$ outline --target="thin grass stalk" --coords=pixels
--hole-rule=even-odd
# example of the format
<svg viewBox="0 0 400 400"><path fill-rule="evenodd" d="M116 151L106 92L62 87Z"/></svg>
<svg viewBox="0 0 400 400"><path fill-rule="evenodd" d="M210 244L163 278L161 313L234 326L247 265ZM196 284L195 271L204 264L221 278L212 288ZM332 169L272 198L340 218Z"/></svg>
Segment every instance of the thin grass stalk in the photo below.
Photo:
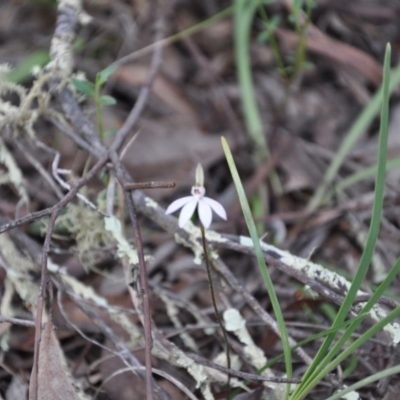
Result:
<svg viewBox="0 0 400 400"><path fill-rule="evenodd" d="M307 210L311 212L316 210L321 205L322 201L326 198L326 194L336 177L347 155L360 137L368 128L378 113L382 103L383 93L383 87L381 87L356 119L346 135L344 140L338 150L335 157L326 172L323 181L315 193L307 206ZM398 64L392 72L390 77L389 94L391 95L400 83L400 64Z"/></svg>
<svg viewBox="0 0 400 400"><path fill-rule="evenodd" d="M325 359L328 360L332 360L335 356L345 344L360 324L371 309L376 304L379 299L384 293L388 287L394 280L400 271L400 256L383 282L379 286L369 300L365 305L360 312L358 316L349 321L349 325L345 332L342 336L333 347L328 354ZM354 342L348 346L346 350L351 349L357 350L354 347ZM318 377L320 372L317 368L315 376ZM342 359L337 358L336 360L342 361ZM338 365L334 365L333 369ZM316 383L317 385L318 381L317 379Z"/></svg>
<svg viewBox="0 0 400 400"><path fill-rule="evenodd" d="M254 15L258 5L255 1L239 0L235 0L234 23L234 33L236 61L238 77L241 93L241 97L244 114L245 123L249 134L257 147L257 160L259 161L268 157L267 143L263 134L263 128L255 94L251 68L251 63L249 51L250 30Z"/></svg>
<svg viewBox="0 0 400 400"><path fill-rule="evenodd" d="M326 400L336 400L343 399L345 395L353 391L363 387L371 384L379 380L383 379L392 375L399 374L400 372L400 365L389 368L385 370L372 375L362 380L331 396Z"/></svg>
<svg viewBox="0 0 400 400"><path fill-rule="evenodd" d="M385 175L387 155L388 122L389 106L390 59L391 49L389 43L386 48L384 63L383 85L380 133L379 140L378 161L378 165L375 188L373 209L371 221L365 248L362 255L356 274L342 305L339 310L333 325L342 324L351 309L353 303L359 289L364 279L373 255L376 242L378 235L383 205L385 182ZM327 352L337 334L329 334L317 353L312 364L308 369L303 379L302 383L298 386L293 395L293 400L301 400L311 390L311 386L315 385L315 374L325 366L335 354ZM334 346L335 351L338 351L338 346ZM352 325L349 329L353 329Z"/></svg>
<svg viewBox="0 0 400 400"><path fill-rule="evenodd" d="M239 176L233 157L228 144L223 136L221 140L227 162L236 188L241 206L246 222L250 234L252 239L260 271L272 305L275 315L281 336L282 344L284 353L285 361L286 374L288 378L292 378L292 363L291 350L289 342L288 335L285 323L278 299L275 292L272 281L269 274L261 248L259 239L256 228L240 177ZM287 384L286 397L287 399L290 391L290 384Z"/></svg>
<svg viewBox="0 0 400 400"><path fill-rule="evenodd" d="M231 370L231 365L230 350L227 332L223 324L217 305L215 293L214 283L213 283L211 267L209 259L209 255L207 245L205 234L205 229L202 223L200 223L201 236L204 255L204 259L206 266L207 275L210 289L211 297L215 315L222 332L226 347L227 368ZM229 398L230 390L230 381L231 377L228 373L227 386L227 398Z"/></svg>
<svg viewBox="0 0 400 400"><path fill-rule="evenodd" d="M318 371L318 374L316 374L313 381L308 390L303 393L304 397L311 391L312 387L316 385L330 372L335 368L343 361L353 353L370 339L382 330L387 324L391 322L400 315L400 307L398 307L391 311L387 316L377 323L364 333L361 337L356 340L347 348L335 359L330 362L323 368Z"/></svg>
<svg viewBox="0 0 400 400"><path fill-rule="evenodd" d="M335 192L341 192L359 182L369 178L376 175L377 168L377 164L375 164L365 168L362 170L347 177L337 184L335 188ZM389 159L386 164L386 172L393 169L400 168L400 157ZM328 196L330 197L333 195L331 194Z"/></svg>
<svg viewBox="0 0 400 400"><path fill-rule="evenodd" d="M234 37L236 62L238 78L241 94L241 100L246 128L255 145L255 160L257 165L268 158L270 154L265 136L261 118L256 98L251 67L251 62L249 48L250 35L251 27L255 12L258 6L257 1L239 0L235 0L234 17ZM276 194L282 192L278 175L273 171L270 177L272 186Z"/></svg>

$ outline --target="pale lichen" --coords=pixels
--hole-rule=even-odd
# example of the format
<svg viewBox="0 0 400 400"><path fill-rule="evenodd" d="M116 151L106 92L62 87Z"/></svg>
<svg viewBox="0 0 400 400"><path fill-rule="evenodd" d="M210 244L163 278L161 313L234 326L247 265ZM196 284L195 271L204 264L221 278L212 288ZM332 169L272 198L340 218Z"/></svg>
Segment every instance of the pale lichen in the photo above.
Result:
<svg viewBox="0 0 400 400"><path fill-rule="evenodd" d="M263 251L273 253L275 258L292 268L305 274L308 278L320 282L344 296L346 295L351 285L347 279L340 275L306 259L295 256L288 252L261 241L260 244ZM382 329L391 336L392 341L395 345L400 343L400 325L395 322L391 322ZM368 314L375 321L380 321L387 316L387 312L377 303L371 309ZM240 243L244 246L249 247L253 247L253 243L252 238L241 236ZM366 303L360 303L353 306L353 312L359 313ZM356 295L366 295L364 291L359 290Z"/></svg>
<svg viewBox="0 0 400 400"><path fill-rule="evenodd" d="M72 238L75 239L76 247L80 259L86 267L90 267L99 260L100 255L98 250L106 247L110 248L115 244L112 234L104 228L104 217L94 210L80 202L76 204L70 203L66 208L66 212L58 217L57 227L71 234Z"/></svg>

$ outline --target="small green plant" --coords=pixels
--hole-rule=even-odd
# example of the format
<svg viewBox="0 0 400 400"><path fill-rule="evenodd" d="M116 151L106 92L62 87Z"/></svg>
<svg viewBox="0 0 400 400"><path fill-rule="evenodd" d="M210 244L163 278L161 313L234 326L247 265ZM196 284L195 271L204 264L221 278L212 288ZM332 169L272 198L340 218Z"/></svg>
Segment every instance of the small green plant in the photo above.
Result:
<svg viewBox="0 0 400 400"><path fill-rule="evenodd" d="M260 245L260 241L247 198L234 161L233 157L228 144L224 137L222 140L222 144L226 159L236 188L241 206L246 222L249 231L252 239L260 271L266 288L271 301L281 336L282 344L284 351L286 374L288 378L292 378L292 365L291 350L289 342L287 330L277 296L276 295L272 281L270 277ZM290 383L287 387L285 398L288 398L290 391Z"/></svg>
<svg viewBox="0 0 400 400"><path fill-rule="evenodd" d="M309 26L311 19L311 15L312 11L315 6L315 0L294 0L292 8L292 13L289 17L289 21L292 22L295 28L299 41L295 54L295 59L292 72L291 79L293 81L299 76L306 66L306 61L305 59L307 43L307 30Z"/></svg>
<svg viewBox="0 0 400 400"><path fill-rule="evenodd" d="M383 205L387 151L390 78L390 63L391 47L387 45L384 62L382 97L381 120L379 140L378 158L376 173L373 210L366 245L353 280L342 304L334 318L330 331L325 333L325 338L311 364L292 394L287 390L285 398L292 400L305 400L312 390L333 370L345 360L349 360L351 369L351 362L354 352L400 315L400 307L395 308L355 340L351 339L353 334L360 326L368 312L373 308L400 271L400 257L395 263L383 281L376 289L368 301L364 304L356 317L348 319L355 299L367 273L374 251L379 231ZM282 344L284 352L287 377L291 376L292 369L291 360L291 350L282 313L268 273L251 213L240 178L236 169L233 158L226 141L222 137L222 143L225 154L238 194L247 225L250 232L260 268L276 317L281 332ZM400 328L391 333L393 344L400 343ZM397 373L398 369L391 369L379 374L379 377ZM366 384L380 378L375 376L361 381ZM340 397L338 393L330 399L336 399ZM343 393L348 393L351 388L347 388ZM361 387L358 383L354 387Z"/></svg>
<svg viewBox="0 0 400 400"><path fill-rule="evenodd" d="M106 136L110 135L110 132L104 132L103 120L102 113L102 106L108 106L116 104L116 99L108 95L101 95L101 90L104 85L107 81L110 76L115 72L115 66L110 66L99 72L96 76L95 83L86 80L76 79L72 80L74 87L80 92L89 97L93 98L95 102L97 123L98 130L100 138L102 139Z"/></svg>
<svg viewBox="0 0 400 400"><path fill-rule="evenodd" d="M272 51L278 66L278 70L288 87L297 77L306 66L305 56L306 48L306 33L314 4L314 0L300 1L295 1L292 8L292 13L289 19L294 24L299 41L293 65L286 66L275 37L275 30L281 20L277 17L269 18L264 7L264 3L269 3L273 1L251 0L234 0L234 36L236 63L238 79L241 92L241 98L246 129L255 146L254 162L257 166L269 158L269 152L260 111L257 103L251 67L251 63L249 46L251 30L255 14L258 9L265 24L265 30L259 39L270 41ZM256 220L264 220L263 204L267 203L268 193L266 185L261 185L257 194L251 202L254 216ZM279 195L282 191L281 184L276 171L272 171L270 179L274 194ZM263 232L263 225L257 225L259 233Z"/></svg>
<svg viewBox="0 0 400 400"><path fill-rule="evenodd" d="M344 322L351 309L353 303L359 289L365 277L373 255L379 229L383 204L387 150L388 125L390 56L391 52L389 44L386 49L384 64L383 93L381 116L381 122L376 180L373 211L366 245L359 264L355 277L342 305L333 323L333 327ZM382 328L400 314L400 308L396 308L383 319L377 323L360 337L349 345L343 351L343 346L347 343L352 334L362 322L361 320L351 323L342 335L335 341L337 335L333 333L328 335L304 376L302 381L293 394L293 400L300 400L305 399L312 389L331 371ZM376 303L393 280L400 269L400 258L395 264L385 279L362 309L362 312L368 312Z"/></svg>
<svg viewBox="0 0 400 400"><path fill-rule="evenodd" d="M368 105L360 113L351 126L346 134L344 139L336 153L331 163L326 171L322 182L311 198L306 209L311 212L316 210L330 199L334 193L331 188L338 175L340 169L346 157L360 138L367 130L379 113L380 108L383 101L383 87L381 87L372 98ZM347 178L337 185L336 191L344 190L347 187L366 177L371 176L376 172L376 165ZM400 63L393 70L390 75L389 88L388 96L390 96L398 86L400 82ZM387 162L386 169L397 168L400 164L397 157Z"/></svg>
<svg viewBox="0 0 400 400"><path fill-rule="evenodd" d="M258 0L258 12L264 23L265 30L261 32L258 38L260 42L269 42L276 63L278 67L278 71L288 86L309 66L306 60L307 34L307 30L310 24L312 11L315 6L315 0L294 0L288 19L294 27L298 38L298 43L293 56L287 57L286 63L280 51L276 38L275 32L282 19L278 16L269 17L265 9L264 5L274 2L272 0L264 1Z"/></svg>
<svg viewBox="0 0 400 400"><path fill-rule="evenodd" d="M246 129L255 146L254 162L257 167L269 157L269 152L262 121L256 98L252 73L249 47L251 28L257 6L257 1L235 0L234 5L234 36L236 64L238 80L241 93L241 99ZM252 201L254 217L261 222L264 218L264 210L261 204L265 204L268 197L267 185L261 185L256 195ZM270 178L273 190L277 195L283 191L276 171L272 171ZM263 226L259 223L257 231L261 234L263 231Z"/></svg>

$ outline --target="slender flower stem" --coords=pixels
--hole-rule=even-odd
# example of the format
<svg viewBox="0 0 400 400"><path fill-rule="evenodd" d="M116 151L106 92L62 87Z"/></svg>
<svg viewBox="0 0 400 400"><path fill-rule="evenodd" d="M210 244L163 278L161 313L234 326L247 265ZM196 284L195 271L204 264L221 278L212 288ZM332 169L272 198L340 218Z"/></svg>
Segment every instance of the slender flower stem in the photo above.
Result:
<svg viewBox="0 0 400 400"><path fill-rule="evenodd" d="M214 286L212 278L211 268L208 255L208 251L205 236L205 229L202 223L200 223L201 234L202 238L202 244L203 248L206 267L210 289L213 306L217 321L222 331L226 347L227 368L231 370L231 365L230 350L227 333L225 328L223 325L219 312L217 308L216 301ZM227 391L227 400L230 396L230 381L231 377L228 372Z"/></svg>

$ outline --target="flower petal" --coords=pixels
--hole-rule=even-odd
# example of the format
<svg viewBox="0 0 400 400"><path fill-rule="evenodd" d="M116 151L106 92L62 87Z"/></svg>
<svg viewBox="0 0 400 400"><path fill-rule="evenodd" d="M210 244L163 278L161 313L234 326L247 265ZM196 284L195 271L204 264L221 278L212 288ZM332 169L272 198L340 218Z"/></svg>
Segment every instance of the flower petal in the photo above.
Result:
<svg viewBox="0 0 400 400"><path fill-rule="evenodd" d="M168 207L165 212L165 214L169 214L173 213L182 207L193 199L193 196L187 196L178 199L172 202Z"/></svg>
<svg viewBox="0 0 400 400"><path fill-rule="evenodd" d="M191 199L191 200L185 204L180 213L179 220L179 227L183 227L191 218L195 211L198 201L199 200L190 195Z"/></svg>
<svg viewBox="0 0 400 400"><path fill-rule="evenodd" d="M208 229L212 221L212 211L210 205L206 202L205 202L203 197L199 201L199 205L198 212L200 220L203 225L206 229Z"/></svg>
<svg viewBox="0 0 400 400"><path fill-rule="evenodd" d="M227 220L227 215L225 210L223 206L218 202L208 197L203 197L202 201L206 202L219 217L225 220Z"/></svg>

